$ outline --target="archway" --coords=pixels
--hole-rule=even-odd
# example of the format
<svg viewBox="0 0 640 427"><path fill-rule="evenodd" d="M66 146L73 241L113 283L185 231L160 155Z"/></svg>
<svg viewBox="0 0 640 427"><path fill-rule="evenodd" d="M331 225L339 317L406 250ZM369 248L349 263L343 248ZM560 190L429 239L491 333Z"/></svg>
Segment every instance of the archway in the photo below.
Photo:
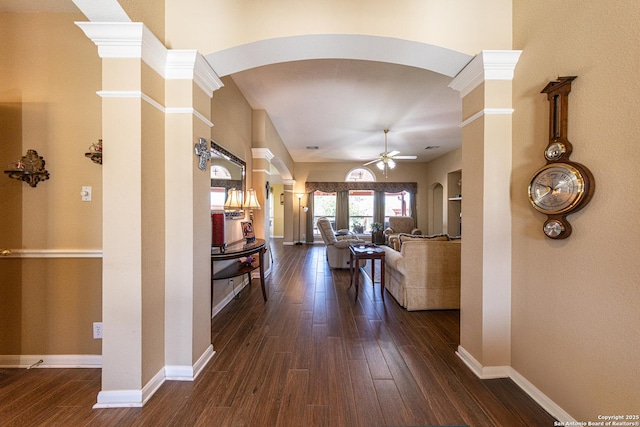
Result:
<svg viewBox="0 0 640 427"><path fill-rule="evenodd" d="M432 200L431 216L432 218L432 227L431 234L439 234L443 233L444 227L443 204L443 200L444 194L442 185L438 183L433 188L431 192Z"/></svg>

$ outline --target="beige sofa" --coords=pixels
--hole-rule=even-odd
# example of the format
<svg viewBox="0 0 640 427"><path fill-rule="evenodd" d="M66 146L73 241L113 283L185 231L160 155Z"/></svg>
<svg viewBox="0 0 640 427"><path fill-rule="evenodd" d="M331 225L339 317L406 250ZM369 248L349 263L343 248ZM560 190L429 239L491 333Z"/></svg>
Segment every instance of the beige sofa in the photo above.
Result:
<svg viewBox="0 0 640 427"><path fill-rule="evenodd" d="M454 309L460 308L460 262L461 240L449 240L447 236L443 236L432 238L425 236L414 236L400 234L399 239L401 244L399 252L390 247L385 247L385 287L392 294L399 304L409 311L416 310Z"/></svg>

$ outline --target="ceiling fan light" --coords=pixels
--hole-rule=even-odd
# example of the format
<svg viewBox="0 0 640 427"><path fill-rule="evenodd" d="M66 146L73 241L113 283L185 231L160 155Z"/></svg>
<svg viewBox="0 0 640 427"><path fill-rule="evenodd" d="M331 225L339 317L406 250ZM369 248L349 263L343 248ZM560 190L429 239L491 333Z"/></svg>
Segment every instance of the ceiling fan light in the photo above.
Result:
<svg viewBox="0 0 640 427"><path fill-rule="evenodd" d="M391 159L389 159L388 162L388 166L390 169L394 169L396 165L395 161Z"/></svg>
<svg viewBox="0 0 640 427"><path fill-rule="evenodd" d="M376 165L380 170L384 170L385 166L384 162L381 160L377 162Z"/></svg>

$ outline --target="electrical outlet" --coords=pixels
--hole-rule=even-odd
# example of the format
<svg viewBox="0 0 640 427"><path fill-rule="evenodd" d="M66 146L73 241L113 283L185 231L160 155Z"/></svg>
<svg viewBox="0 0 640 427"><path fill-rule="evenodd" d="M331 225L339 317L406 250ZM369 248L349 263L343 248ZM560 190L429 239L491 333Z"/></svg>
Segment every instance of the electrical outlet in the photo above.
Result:
<svg viewBox="0 0 640 427"><path fill-rule="evenodd" d="M94 322L93 325L93 338L96 339L102 339L103 335L103 329L102 322Z"/></svg>

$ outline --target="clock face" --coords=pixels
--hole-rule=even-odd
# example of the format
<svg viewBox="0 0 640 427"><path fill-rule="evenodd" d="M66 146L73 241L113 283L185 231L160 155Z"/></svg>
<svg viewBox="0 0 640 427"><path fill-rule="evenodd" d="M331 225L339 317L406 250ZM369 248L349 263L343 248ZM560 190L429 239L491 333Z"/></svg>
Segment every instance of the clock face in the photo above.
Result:
<svg viewBox="0 0 640 427"><path fill-rule="evenodd" d="M568 212L575 208L585 195L584 177L576 168L568 164L562 163L552 163L543 167L535 174L530 183L529 188L529 198L534 208L539 211L546 214L560 214Z"/></svg>
<svg viewBox="0 0 640 427"><path fill-rule="evenodd" d="M564 224L560 221L555 219L553 220L548 220L544 225L543 230L546 235L551 238L557 238L566 231Z"/></svg>
<svg viewBox="0 0 640 427"><path fill-rule="evenodd" d="M558 160L563 157L566 152L566 145L561 142L555 142L550 144L547 148L544 153L546 160Z"/></svg>

